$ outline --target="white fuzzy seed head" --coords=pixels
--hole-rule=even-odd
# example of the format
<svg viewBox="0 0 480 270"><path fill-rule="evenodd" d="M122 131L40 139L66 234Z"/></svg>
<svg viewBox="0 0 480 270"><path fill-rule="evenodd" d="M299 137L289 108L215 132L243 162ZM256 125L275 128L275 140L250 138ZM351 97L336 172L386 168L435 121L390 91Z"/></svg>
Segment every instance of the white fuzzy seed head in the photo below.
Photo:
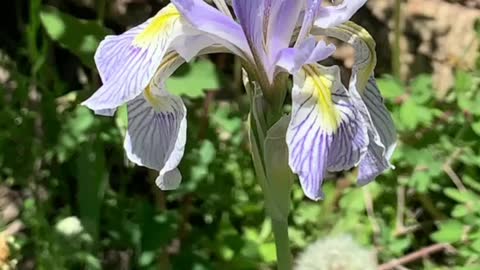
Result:
<svg viewBox="0 0 480 270"><path fill-rule="evenodd" d="M83 232L83 227L80 221L77 217L73 216L60 220L55 226L56 230L60 233L66 236L72 236L77 235Z"/></svg>
<svg viewBox="0 0 480 270"><path fill-rule="evenodd" d="M360 246L355 242L351 236L345 235L344 236L330 237L319 240L307 248L298 258L296 263L295 270L374 270L377 268L377 264L374 253L370 250Z"/></svg>

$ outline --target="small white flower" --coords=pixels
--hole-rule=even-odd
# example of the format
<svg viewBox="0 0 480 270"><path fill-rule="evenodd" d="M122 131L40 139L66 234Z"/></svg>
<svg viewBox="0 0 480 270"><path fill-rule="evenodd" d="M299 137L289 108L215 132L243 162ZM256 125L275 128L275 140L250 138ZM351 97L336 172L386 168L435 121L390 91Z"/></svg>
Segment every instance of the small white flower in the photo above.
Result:
<svg viewBox="0 0 480 270"><path fill-rule="evenodd" d="M83 232L83 227L80 221L77 217L73 216L62 219L55 225L56 230L60 233L66 236L72 236L77 235Z"/></svg>
<svg viewBox="0 0 480 270"><path fill-rule="evenodd" d="M377 264L374 253L370 250L360 246L353 240L351 236L345 235L343 236L331 237L319 240L307 248L299 257L296 263L295 270L374 270L377 268Z"/></svg>

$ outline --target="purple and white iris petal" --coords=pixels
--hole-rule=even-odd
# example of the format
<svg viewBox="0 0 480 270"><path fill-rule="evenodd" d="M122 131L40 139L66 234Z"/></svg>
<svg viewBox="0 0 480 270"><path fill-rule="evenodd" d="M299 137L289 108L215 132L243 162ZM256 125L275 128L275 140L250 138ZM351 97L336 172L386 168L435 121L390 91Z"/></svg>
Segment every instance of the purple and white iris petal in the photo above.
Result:
<svg viewBox="0 0 480 270"><path fill-rule="evenodd" d="M96 110L94 111L95 115L106 116L110 117L114 115L116 111L116 107L115 109L108 109Z"/></svg>
<svg viewBox="0 0 480 270"><path fill-rule="evenodd" d="M313 200L317 200L323 197L321 186L327 171L336 171L349 169L357 165L366 152L369 141L365 120L355 107L349 94L340 82L339 71L338 67L325 68L319 65L311 65L306 67L294 76L294 87L292 91L292 100L293 104L291 121L287 133L287 143L289 150L289 164L293 172L299 175L301 184L306 195Z"/></svg>
<svg viewBox="0 0 480 270"><path fill-rule="evenodd" d="M239 21L249 43L251 48L257 52L263 51L264 32L263 32L265 6L264 5L265 0L258 0L254 1L248 0L233 0L233 6L234 12L236 16Z"/></svg>
<svg viewBox="0 0 480 270"><path fill-rule="evenodd" d="M304 11L303 21L300 30L296 43L302 42L308 35L313 25L315 20L318 16L318 14L321 8L322 0L307 0L307 5L305 10Z"/></svg>
<svg viewBox="0 0 480 270"><path fill-rule="evenodd" d="M178 36L184 34L181 22L180 15L173 5L168 5L155 16L144 23L118 36L109 36L101 43L99 48L96 53L95 58L100 75L104 84L87 100L83 104L95 111L104 112L117 107L133 99L140 94L142 90L146 88L170 47L171 42Z"/></svg>
<svg viewBox="0 0 480 270"><path fill-rule="evenodd" d="M336 47L332 44L327 44L323 41L316 42L315 38L311 37L301 42L299 46L294 48L289 48L283 49L280 53L278 58L276 61L276 65L282 68L291 74L294 74L300 70L303 65L309 64L313 64L320 61L325 59L332 55L335 51Z"/></svg>
<svg viewBox="0 0 480 270"><path fill-rule="evenodd" d="M263 31L266 32L266 37L269 54L273 57L276 58L280 50L289 47L293 34L305 0L285 0L283 1L267 0L265 6L269 6L268 12L265 16L268 20L268 28Z"/></svg>
<svg viewBox="0 0 480 270"><path fill-rule="evenodd" d="M360 163L359 167L358 184L364 185L374 180L375 178L386 170L393 168L389 161L396 146L396 133L394 123L388 110L385 106L381 95L379 91L373 75L369 80L365 89L360 96L355 86L356 82L356 76L353 75L350 88L351 95L362 99L355 105L365 118L369 120L368 130L370 141L367 153Z"/></svg>
<svg viewBox="0 0 480 270"><path fill-rule="evenodd" d="M321 7L318 12L317 17L314 23L315 26L326 29L327 28L334 27L346 22L365 4L367 0L345 0L343 3L337 6L325 7Z"/></svg>
<svg viewBox="0 0 480 270"><path fill-rule="evenodd" d="M128 158L137 165L144 166L159 171L159 175L156 181L157 186L164 190L169 190L177 188L181 181L181 175L177 168L183 156L186 140L186 109L183 102L180 97L173 96L160 89L152 88L152 90L147 89L144 95L140 95L127 104L128 114L128 129L124 143L124 147ZM157 93L151 92L156 90ZM161 96L157 95L161 92Z"/></svg>
<svg viewBox="0 0 480 270"><path fill-rule="evenodd" d="M234 53L245 59L249 60L253 59L245 34L241 26L231 18L221 12L203 1L204 0L172 0L171 2L177 7L183 18L184 18L196 29L214 36L216 42L230 49Z"/></svg>

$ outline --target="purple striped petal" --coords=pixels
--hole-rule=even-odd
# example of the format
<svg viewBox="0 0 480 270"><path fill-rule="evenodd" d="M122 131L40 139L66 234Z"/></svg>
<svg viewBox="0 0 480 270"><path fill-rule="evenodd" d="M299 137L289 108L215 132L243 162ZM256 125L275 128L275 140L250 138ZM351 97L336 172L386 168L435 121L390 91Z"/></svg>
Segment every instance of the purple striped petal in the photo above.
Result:
<svg viewBox="0 0 480 270"><path fill-rule="evenodd" d="M393 168L389 161L395 149L397 137L395 127L392 119L388 110L385 106L381 95L379 91L375 80L373 76L369 80L365 89L362 94L359 94L356 87L356 76L354 73L350 85L350 92L355 99L356 107L366 120L368 118L368 132L370 140L367 153L360 163L359 167L358 184L364 185L369 183L386 170Z"/></svg>
<svg viewBox="0 0 480 270"><path fill-rule="evenodd" d="M211 34L217 38L216 42L221 44L231 50L236 54L244 58L249 60L253 59L246 37L241 26L231 18L222 13L218 10L209 5L202 0L172 0L171 2L176 6L182 15L192 26L201 31Z"/></svg>
<svg viewBox="0 0 480 270"><path fill-rule="evenodd" d="M294 87L292 91L292 118L287 133L287 144L289 148L289 164L293 172L299 175L301 184L306 195L313 200L318 200L323 196L321 186L327 171L339 171L349 169L357 165L366 152L369 141L365 121L352 102L352 99L341 82L338 67L325 68L319 65L308 65L294 76Z"/></svg>
<svg viewBox="0 0 480 270"><path fill-rule="evenodd" d="M325 7L321 7L317 15L317 19L315 21L315 26L322 28L328 28L337 26L347 21L365 4L367 0L344 0L343 3L337 6Z"/></svg>
<svg viewBox="0 0 480 270"><path fill-rule="evenodd" d="M264 12L268 22L268 29L265 29L268 48L270 54L274 58L276 58L280 50L289 47L295 27L301 12L301 8L306 0L285 0L281 1L275 0L265 0L266 11Z"/></svg>
<svg viewBox="0 0 480 270"><path fill-rule="evenodd" d="M171 95L164 90L153 84L145 90L143 95L138 96L127 104L128 114L128 129L124 143L124 147L128 158L137 165L144 166L159 171L159 175L155 182L162 190L168 190L177 188L181 181L181 175L177 168L183 156L186 140L186 109L181 98Z"/></svg>
<svg viewBox="0 0 480 270"><path fill-rule="evenodd" d="M304 12L303 22L297 39L297 43L303 41L308 35L313 25L316 18L317 18L321 8L322 0L307 0L307 6Z"/></svg>
<svg viewBox="0 0 480 270"><path fill-rule="evenodd" d="M173 5L168 5L155 16L144 23L118 36L108 36L100 45L95 56L98 69L104 85L98 90L87 100L82 104L96 111L108 111L108 109L113 109L133 99L141 93L147 86L163 60L166 53L170 50L170 46L177 36L186 35L180 15Z"/></svg>
<svg viewBox="0 0 480 270"><path fill-rule="evenodd" d="M393 121L384 103L375 81L373 74L376 62L375 45L375 41L366 30L352 22L347 22L336 27L325 29L317 28L312 32L316 34L330 36L341 40L353 46L355 50L355 62L352 68L352 75L350 81L349 92L352 97L356 108L367 121L368 134L370 142L367 153L360 163L359 167L358 184L363 185L369 183L386 170L394 167L390 163L390 159L396 146L396 133Z"/></svg>
<svg viewBox="0 0 480 270"><path fill-rule="evenodd" d="M265 0L258 0L254 1L248 0L234 0L232 4L236 16L239 21L248 41L249 41L251 48L253 48L258 52L263 51L264 32L263 29L265 6Z"/></svg>
<svg viewBox="0 0 480 270"><path fill-rule="evenodd" d="M278 66L284 69L291 74L298 72L301 68L303 66L307 64L313 64L320 61L325 59L330 56L335 52L336 47L332 44L327 45L324 41L317 42L313 37L303 41L298 47L293 48L289 48L283 49L280 53L278 58L276 62Z"/></svg>

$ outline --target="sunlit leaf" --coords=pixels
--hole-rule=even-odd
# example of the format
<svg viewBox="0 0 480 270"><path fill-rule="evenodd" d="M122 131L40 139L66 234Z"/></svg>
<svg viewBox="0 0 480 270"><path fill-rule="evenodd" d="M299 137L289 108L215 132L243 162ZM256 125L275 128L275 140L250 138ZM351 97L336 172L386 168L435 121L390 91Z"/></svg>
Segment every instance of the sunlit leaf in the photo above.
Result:
<svg viewBox="0 0 480 270"><path fill-rule="evenodd" d="M100 42L105 36L111 32L94 21L81 20L70 15L62 12L53 7L45 6L40 13L41 22L49 37L74 54L87 66L92 68L95 66L93 56Z"/></svg>
<svg viewBox="0 0 480 270"><path fill-rule="evenodd" d="M220 89L220 81L218 77L217 72L213 63L207 60L200 60L187 65L184 65L171 77L166 81L166 85L169 91L177 95L184 95L188 97L195 98L202 97L206 90L213 91Z"/></svg>
<svg viewBox="0 0 480 270"><path fill-rule="evenodd" d="M440 229L436 232L431 235L431 238L437 242L442 243L453 243L461 240L464 233L464 225L458 221L454 220L450 220L440 225Z"/></svg>

